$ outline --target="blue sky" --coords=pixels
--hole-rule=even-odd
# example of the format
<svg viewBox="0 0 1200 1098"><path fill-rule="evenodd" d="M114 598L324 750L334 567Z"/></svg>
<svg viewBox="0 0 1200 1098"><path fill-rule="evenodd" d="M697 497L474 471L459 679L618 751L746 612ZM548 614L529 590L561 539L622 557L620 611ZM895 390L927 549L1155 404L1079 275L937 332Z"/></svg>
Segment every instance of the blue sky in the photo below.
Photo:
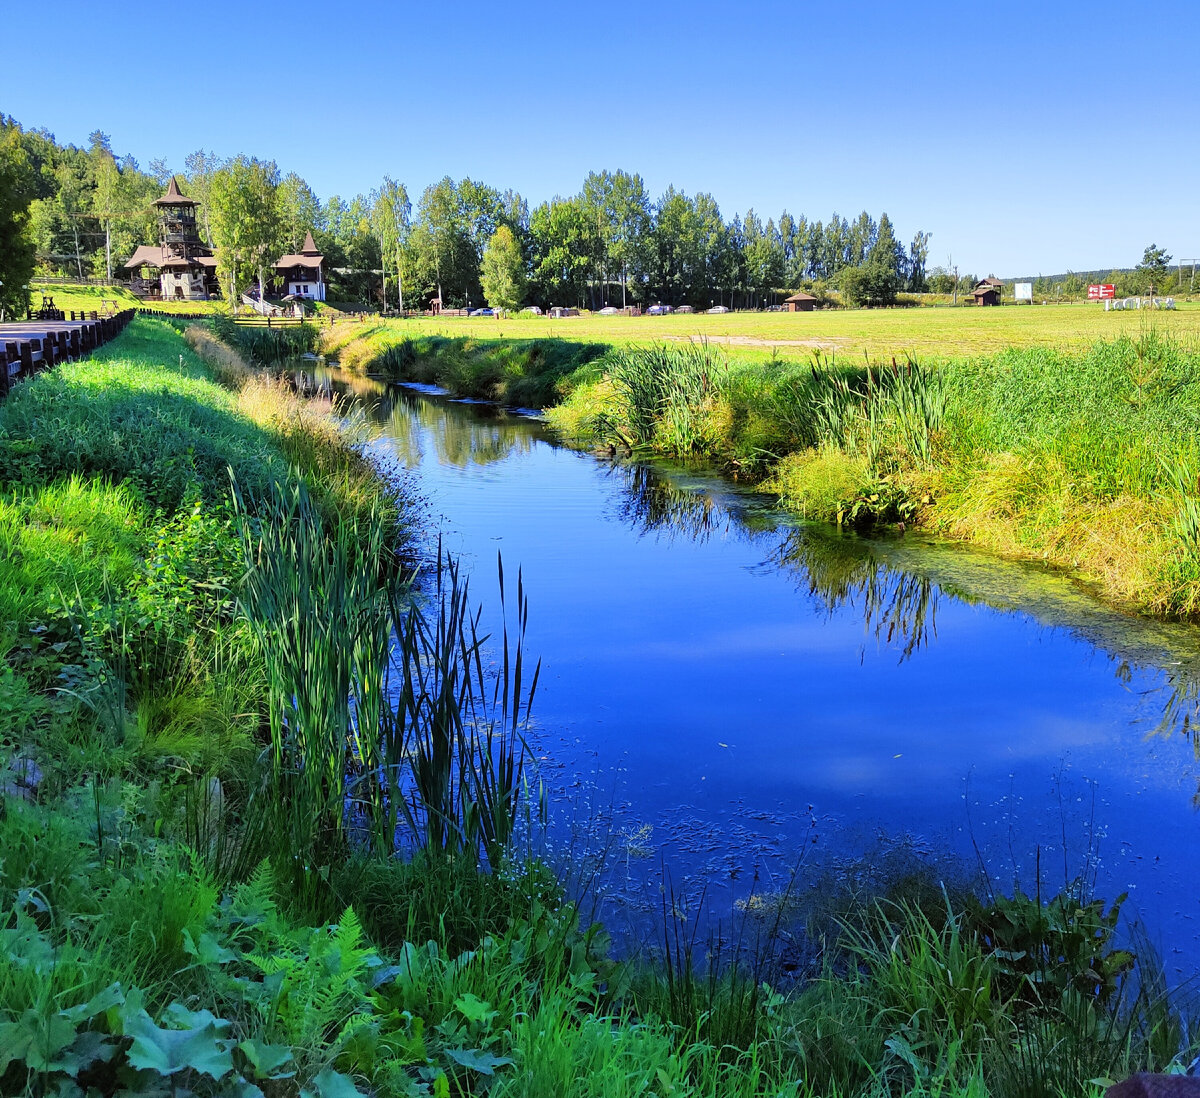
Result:
<svg viewBox="0 0 1200 1098"><path fill-rule="evenodd" d="M1200 255L1200 128L1193 103L1199 0L1164 0L1153 5L1063 0L1053 9L1006 2L901 4L876 0L610 5L431 3L145 4L93 1L7 4L0 14L0 40L30 47L6 50L0 77L0 111L78 145L97 127L144 166L158 155L177 168L195 148L268 157L303 176L322 198L370 190L386 173L405 182L414 201L424 186L446 174L518 189L532 203L577 190L589 169L640 171L654 197L668 186L713 193L727 217L752 207L762 216L888 213L905 241L919 228L932 232L930 266L953 259L963 273L1014 275L1135 264L1152 240L1180 259ZM82 54L74 74L64 62L75 41Z"/></svg>

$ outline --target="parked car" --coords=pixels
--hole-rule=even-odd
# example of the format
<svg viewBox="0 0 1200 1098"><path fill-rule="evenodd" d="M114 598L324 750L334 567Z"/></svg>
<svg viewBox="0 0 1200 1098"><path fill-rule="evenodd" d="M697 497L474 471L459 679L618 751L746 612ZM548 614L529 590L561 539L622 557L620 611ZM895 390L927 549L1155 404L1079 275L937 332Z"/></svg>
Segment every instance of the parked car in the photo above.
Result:
<svg viewBox="0 0 1200 1098"><path fill-rule="evenodd" d="M528 314L536 316L542 315L542 310L536 306L529 306L520 311L524 314Z"/></svg>
<svg viewBox="0 0 1200 1098"><path fill-rule="evenodd" d="M673 310L677 313L684 314L690 314L694 312L693 306L687 305L682 305Z"/></svg>
<svg viewBox="0 0 1200 1098"><path fill-rule="evenodd" d="M612 316L617 315L619 311L616 307L609 306L603 308L598 311L597 315L602 316Z"/></svg>
<svg viewBox="0 0 1200 1098"><path fill-rule="evenodd" d="M715 306L706 311L708 315L723 314L728 313L729 309L724 306Z"/></svg>
<svg viewBox="0 0 1200 1098"><path fill-rule="evenodd" d="M669 305L656 304L651 306L646 310L647 314L656 316L661 315L665 315L671 313L672 307Z"/></svg>
<svg viewBox="0 0 1200 1098"><path fill-rule="evenodd" d="M490 308L479 308L469 312L469 317L490 317L494 315L494 310Z"/></svg>

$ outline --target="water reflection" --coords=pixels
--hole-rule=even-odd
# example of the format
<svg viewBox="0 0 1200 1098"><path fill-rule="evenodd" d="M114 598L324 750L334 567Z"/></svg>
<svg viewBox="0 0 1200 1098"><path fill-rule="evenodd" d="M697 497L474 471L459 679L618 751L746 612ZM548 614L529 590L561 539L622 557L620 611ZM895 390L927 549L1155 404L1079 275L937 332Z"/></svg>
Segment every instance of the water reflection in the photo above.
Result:
<svg viewBox="0 0 1200 1098"><path fill-rule="evenodd" d="M619 503L616 509L617 516L641 535L654 535L670 539L679 538L704 543L715 534L728 533L735 516L718 504L709 491L683 484L654 466L640 463L611 463L606 474L620 483Z"/></svg>
<svg viewBox="0 0 1200 1098"><path fill-rule="evenodd" d="M881 643L898 648L901 662L928 645L935 636L940 589L925 575L891 569L877 559L860 540L811 528L796 528L787 533L779 547L776 559L779 567L796 573L810 594L822 603L828 617L845 608L857 608L863 618L865 629Z"/></svg>
<svg viewBox="0 0 1200 1098"><path fill-rule="evenodd" d="M643 538L694 545L720 539L752 542L762 556L756 572L784 574L822 608L827 619L855 611L868 635L906 661L936 641L939 609L946 599L1027 616L1042 629L1064 629L1085 640L1112 665L1114 675L1127 686L1137 673L1151 672L1157 682L1139 689L1146 737L1185 737L1200 760L1200 657L1195 628L1135 618L1098 605L1067 578L911 536L870 541L817 524L792 524L757 497L709 475L664 463L600 462L600 476L618 487L608 512ZM391 454L413 469L431 455L443 468L486 470L527 455L551 438L540 422L490 405L458 402L411 387L399 387L306 361L290 374L298 390L331 398L351 396L386 438Z"/></svg>
<svg viewBox="0 0 1200 1098"><path fill-rule="evenodd" d="M1073 866L1106 835L1100 885L1111 896L1129 888L1190 959L1200 957L1199 903L1179 914L1200 855L1195 728L1200 708L1200 646L1195 628L1134 619L1097 603L1068 578L912 535L869 540L790 520L761 497L696 467L599 461L557 446L545 425L526 417L309 369L320 391L353 396L379 428L378 451L416 469L452 551L481 576L502 550L506 566L522 566L532 593L531 642L546 662L535 713L536 755L556 813L577 820L554 824L570 860L591 844L624 852L620 894L637 911L661 905L659 863L710 888L725 880L725 897L761 873L778 881L818 821L819 852L832 863L858 858L876 833L970 860L981 849L1001 885L1042 857Z"/></svg>
<svg viewBox="0 0 1200 1098"><path fill-rule="evenodd" d="M714 536L735 536L766 543L766 557L760 569L794 575L798 587L820 603L828 617L849 608L857 608L864 620L865 630L880 642L899 649L901 661L909 658L935 636L939 588L926 576L890 568L877 559L866 541L815 526L789 527L774 513L764 522L763 509L738 496L721 499L708 485L692 483L684 472L642 463L612 464L606 475L620 483L617 516L641 535L703 544Z"/></svg>

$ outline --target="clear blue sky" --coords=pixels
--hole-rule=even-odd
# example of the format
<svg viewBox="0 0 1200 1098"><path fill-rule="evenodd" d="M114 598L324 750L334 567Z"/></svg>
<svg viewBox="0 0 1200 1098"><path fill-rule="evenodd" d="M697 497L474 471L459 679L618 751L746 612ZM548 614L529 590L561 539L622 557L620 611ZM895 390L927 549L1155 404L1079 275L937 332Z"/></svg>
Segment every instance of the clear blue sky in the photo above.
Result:
<svg viewBox="0 0 1200 1098"><path fill-rule="evenodd" d="M1200 21L1199 0L1034 3L853 0L620 4L340 3L153 4L89 1L13 3L0 10L0 111L78 145L97 127L144 166L158 155L177 168L198 147L270 158L305 177L321 198L370 190L387 173L405 182L414 201L424 186L446 174L518 189L531 203L576 192L589 169L640 171L655 198L668 185L713 193L727 217L752 207L762 216L888 213L905 241L919 228L932 232L930 266L954 259L963 273L1012 275L1135 264L1152 240L1178 258L1200 256L1200 132L1194 100Z"/></svg>

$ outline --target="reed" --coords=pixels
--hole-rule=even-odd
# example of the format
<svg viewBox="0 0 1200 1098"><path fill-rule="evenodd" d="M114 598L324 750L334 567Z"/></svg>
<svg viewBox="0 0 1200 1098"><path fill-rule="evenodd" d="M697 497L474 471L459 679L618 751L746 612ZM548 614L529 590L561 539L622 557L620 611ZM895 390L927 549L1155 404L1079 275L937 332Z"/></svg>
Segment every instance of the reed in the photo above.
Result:
<svg viewBox="0 0 1200 1098"><path fill-rule="evenodd" d="M319 334L316 327L305 323L285 328L267 328L254 325L239 325L230 318L218 315L210 322L221 341L236 348L254 363L261 365L270 365L311 352L316 348Z"/></svg>
<svg viewBox="0 0 1200 1098"><path fill-rule="evenodd" d="M517 585L517 635L511 639L506 624L498 641L503 658L496 672L487 670L480 609L472 612L469 585L456 562L439 559L429 612L412 595L407 577L389 564L387 525L381 514L326 525L301 484L273 488L251 506L234 486L249 568L240 599L264 655L268 675L270 750L260 809L276 819L293 867L303 873L315 866L330 866L356 850L391 856L397 849L460 856L499 869L513 835L524 778L524 728L536 688L540 663L529 681L523 642L529 611L520 576ZM505 601L504 576L500 565L500 598Z"/></svg>
<svg viewBox="0 0 1200 1098"><path fill-rule="evenodd" d="M728 371L724 357L706 343L673 347L662 345L609 352L603 364L617 396L617 414L598 416L591 425L596 434L631 449L653 448L678 456L704 451L706 419L719 395Z"/></svg>

